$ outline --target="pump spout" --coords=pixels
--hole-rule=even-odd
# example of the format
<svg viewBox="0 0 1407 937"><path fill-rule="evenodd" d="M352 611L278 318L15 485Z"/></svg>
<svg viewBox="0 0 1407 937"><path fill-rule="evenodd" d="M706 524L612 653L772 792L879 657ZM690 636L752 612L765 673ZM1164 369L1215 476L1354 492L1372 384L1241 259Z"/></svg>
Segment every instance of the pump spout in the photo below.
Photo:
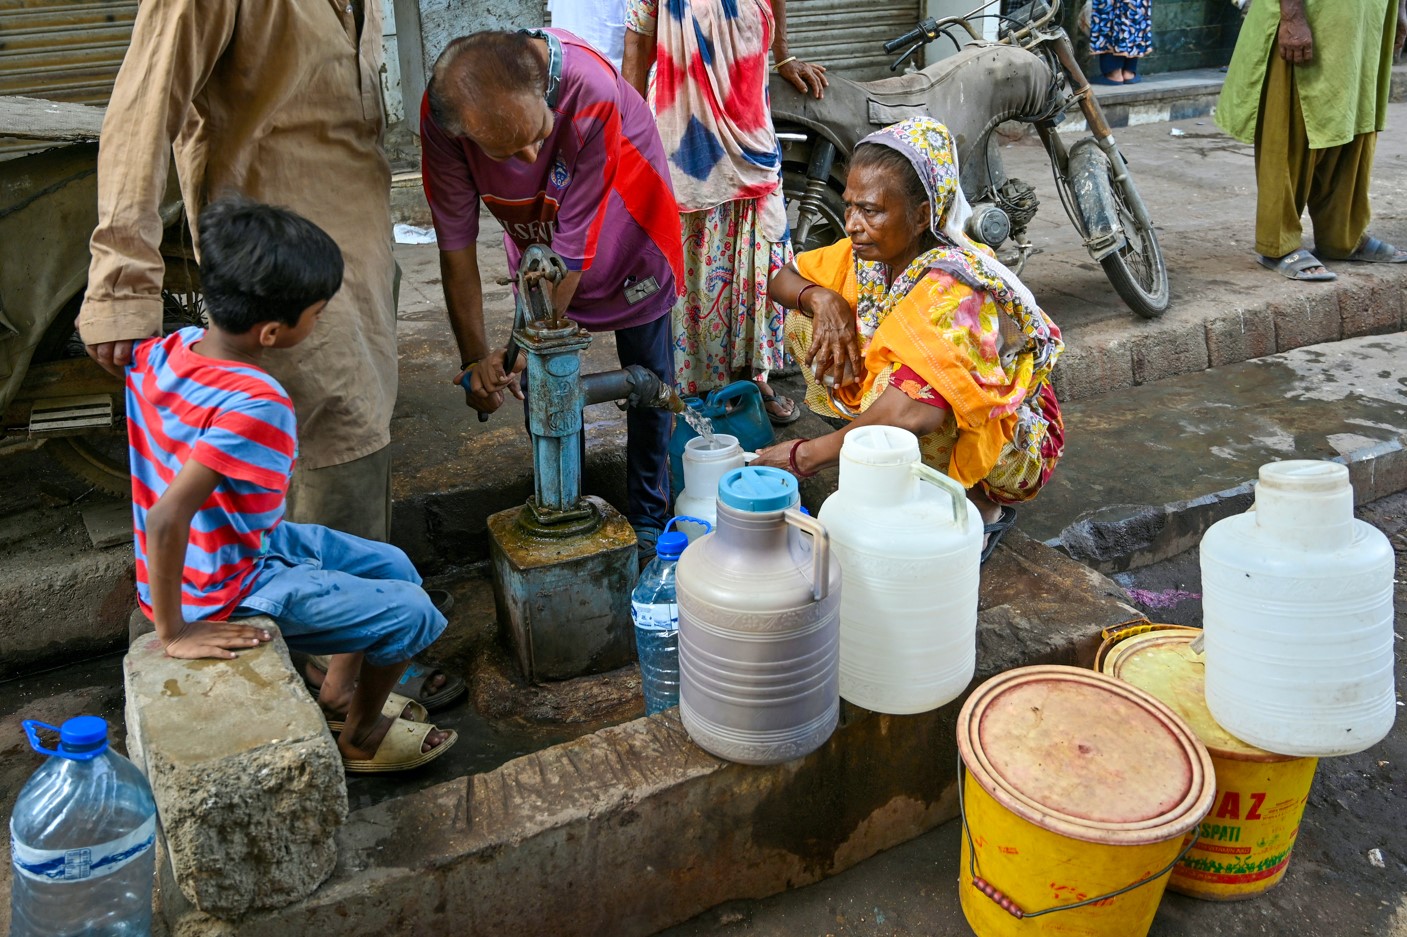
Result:
<svg viewBox="0 0 1407 937"><path fill-rule="evenodd" d="M639 365L632 365L618 370L587 375L581 379L584 401L586 405L624 399L630 408L660 408L674 410L678 398L670 385L653 372Z"/></svg>

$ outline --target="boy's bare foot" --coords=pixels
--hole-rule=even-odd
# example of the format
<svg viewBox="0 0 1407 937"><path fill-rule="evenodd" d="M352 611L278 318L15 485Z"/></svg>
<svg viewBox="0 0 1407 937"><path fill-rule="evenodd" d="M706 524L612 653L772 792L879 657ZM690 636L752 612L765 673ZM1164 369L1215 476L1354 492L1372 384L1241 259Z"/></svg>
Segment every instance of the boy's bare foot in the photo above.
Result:
<svg viewBox="0 0 1407 937"><path fill-rule="evenodd" d="M373 759L382 741L396 721L383 715L371 727L369 731L355 734L345 729L338 737L337 744L344 759L355 761L367 761ZM421 754L430 752L448 740L453 733L436 728L428 732L421 746Z"/></svg>
<svg viewBox="0 0 1407 937"><path fill-rule="evenodd" d="M305 667L304 676L309 686L317 690L317 699L324 712L330 716L344 719L351 702L352 695L355 689L355 683L337 686L332 686L325 682L327 673L310 659ZM425 682L422 694L429 697L443 689L448 680L447 675L440 671L435 671ZM408 711L402 715L409 715Z"/></svg>

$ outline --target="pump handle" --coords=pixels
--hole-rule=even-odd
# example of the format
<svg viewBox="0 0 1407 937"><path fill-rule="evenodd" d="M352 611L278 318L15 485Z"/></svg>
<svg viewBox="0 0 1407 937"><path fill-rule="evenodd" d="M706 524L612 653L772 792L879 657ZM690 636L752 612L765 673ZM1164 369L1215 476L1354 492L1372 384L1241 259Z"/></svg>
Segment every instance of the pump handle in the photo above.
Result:
<svg viewBox="0 0 1407 937"><path fill-rule="evenodd" d="M783 517L788 524L811 535L813 540L813 568L812 572L813 590L813 600L818 601L824 600L829 592L829 535L825 527L816 519L793 508L785 511Z"/></svg>

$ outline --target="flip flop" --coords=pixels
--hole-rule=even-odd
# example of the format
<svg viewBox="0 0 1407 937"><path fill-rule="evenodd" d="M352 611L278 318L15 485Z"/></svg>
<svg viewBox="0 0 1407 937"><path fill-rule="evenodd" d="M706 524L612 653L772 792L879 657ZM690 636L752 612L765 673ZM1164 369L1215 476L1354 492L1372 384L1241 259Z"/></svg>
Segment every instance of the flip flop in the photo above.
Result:
<svg viewBox="0 0 1407 937"><path fill-rule="evenodd" d="M449 736L439 745L427 752L421 750L428 734L438 728L428 723L414 723L398 719L388 731L371 759L343 759L344 769L347 774L366 774L399 772L419 767L443 755L458 739L457 731L449 730Z"/></svg>
<svg viewBox="0 0 1407 937"><path fill-rule="evenodd" d="M789 425L801 417L800 409L792 399L779 394L770 388L762 391L764 403L764 408L770 422L775 426ZM782 408L789 405L791 411L783 415L775 414L770 407Z"/></svg>
<svg viewBox="0 0 1407 937"><path fill-rule="evenodd" d="M987 541L980 555L979 565L984 564L994 551L1005 533L1015 524L1017 513L1015 508L1002 504L1000 518L991 524L985 524L983 530L987 537Z"/></svg>
<svg viewBox="0 0 1407 937"><path fill-rule="evenodd" d="M1367 236L1357 249L1349 256L1342 258L1330 258L1351 262L1376 263L1407 263L1407 250L1402 250L1375 237Z"/></svg>
<svg viewBox="0 0 1407 937"><path fill-rule="evenodd" d="M1089 80L1091 84L1118 87L1122 86L1126 83L1122 81L1116 81L1104 76L1099 76Z"/></svg>
<svg viewBox="0 0 1407 937"><path fill-rule="evenodd" d="M1332 281L1337 279L1337 274L1327 270L1317 274L1308 274L1304 271L1314 267L1324 267L1323 263L1308 250L1299 249L1277 259L1257 254L1258 262L1263 266L1280 274L1291 280L1308 281Z"/></svg>
<svg viewBox="0 0 1407 937"><path fill-rule="evenodd" d="M382 708L381 713L388 717L416 723L423 723L428 721L429 714L427 709L418 702L400 694L391 693ZM341 731L345 725L345 719L328 717L326 721L330 731L335 733ZM410 713L409 717L404 714L408 709Z"/></svg>

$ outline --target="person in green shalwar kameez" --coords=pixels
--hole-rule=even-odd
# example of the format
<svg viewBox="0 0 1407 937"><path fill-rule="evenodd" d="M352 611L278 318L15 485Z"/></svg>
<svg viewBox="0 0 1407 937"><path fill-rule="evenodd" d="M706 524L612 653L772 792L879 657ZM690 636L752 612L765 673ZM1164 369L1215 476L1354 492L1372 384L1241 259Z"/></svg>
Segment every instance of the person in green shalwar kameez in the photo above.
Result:
<svg viewBox="0 0 1407 937"><path fill-rule="evenodd" d="M1235 138L1254 145L1258 195L1255 249L1262 264L1294 280L1331 280L1336 277L1317 259L1407 263L1407 253L1366 234L1370 218L1368 191L1377 132L1385 127L1399 0L1255 0L1243 25L1215 115L1219 126ZM1315 254L1302 248L1301 216L1307 206L1314 225Z"/></svg>

